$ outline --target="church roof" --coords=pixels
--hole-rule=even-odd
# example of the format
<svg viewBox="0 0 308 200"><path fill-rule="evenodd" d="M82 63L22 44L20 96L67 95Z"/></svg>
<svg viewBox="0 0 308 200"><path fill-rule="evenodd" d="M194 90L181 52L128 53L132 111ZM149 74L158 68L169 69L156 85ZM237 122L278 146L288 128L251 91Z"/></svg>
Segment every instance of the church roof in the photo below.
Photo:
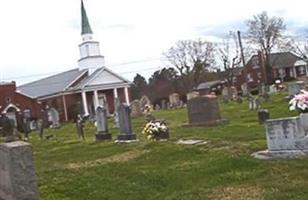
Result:
<svg viewBox="0 0 308 200"><path fill-rule="evenodd" d="M81 81L76 85L75 86L68 89L68 90L72 91L81 90L89 90L94 89L96 88L101 90L104 89L108 89L116 87L122 87L126 85L130 85L132 83L131 82L124 78L113 72L109 69L105 67L103 67L95 70L92 74Z"/></svg>
<svg viewBox="0 0 308 200"><path fill-rule="evenodd" d="M88 18L86 12L83 2L83 0L81 0L81 22L82 28L81 26L82 30L81 32L82 36L84 34L93 34Z"/></svg>
<svg viewBox="0 0 308 200"><path fill-rule="evenodd" d="M57 94L63 91L75 82L78 81L76 80L88 71L86 69L82 70L75 69L67 71L45 78L26 84L19 86L18 89L21 92L32 97L36 98L40 98L45 96L49 96L55 94Z"/></svg>

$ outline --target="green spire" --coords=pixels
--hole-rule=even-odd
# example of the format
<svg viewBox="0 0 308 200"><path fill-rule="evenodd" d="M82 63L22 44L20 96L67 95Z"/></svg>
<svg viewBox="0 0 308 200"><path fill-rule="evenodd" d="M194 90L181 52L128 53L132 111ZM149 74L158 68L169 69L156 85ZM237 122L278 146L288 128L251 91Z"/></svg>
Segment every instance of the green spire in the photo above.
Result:
<svg viewBox="0 0 308 200"><path fill-rule="evenodd" d="M85 8L84 7L83 0L81 0L81 17L82 29L81 33L82 35L85 34L93 34L92 30L91 29L88 19Z"/></svg>

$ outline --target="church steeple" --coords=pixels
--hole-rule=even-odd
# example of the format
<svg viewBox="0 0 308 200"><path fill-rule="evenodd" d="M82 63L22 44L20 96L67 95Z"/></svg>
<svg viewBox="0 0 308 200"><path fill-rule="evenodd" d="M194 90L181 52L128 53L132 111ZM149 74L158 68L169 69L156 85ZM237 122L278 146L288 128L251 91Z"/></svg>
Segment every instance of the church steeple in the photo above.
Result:
<svg viewBox="0 0 308 200"><path fill-rule="evenodd" d="M78 65L80 69L88 69L90 74L96 69L102 67L104 67L104 56L101 55L99 46L99 42L94 40L93 37L93 33L89 23L88 19L83 2L83 0L81 0L81 32L82 42L79 46L80 54L80 58L78 61Z"/></svg>
<svg viewBox="0 0 308 200"><path fill-rule="evenodd" d="M83 0L81 0L81 22L82 28L81 26L82 30L81 33L82 35L87 34L93 34L90 24L88 20L88 19L85 8L83 2Z"/></svg>

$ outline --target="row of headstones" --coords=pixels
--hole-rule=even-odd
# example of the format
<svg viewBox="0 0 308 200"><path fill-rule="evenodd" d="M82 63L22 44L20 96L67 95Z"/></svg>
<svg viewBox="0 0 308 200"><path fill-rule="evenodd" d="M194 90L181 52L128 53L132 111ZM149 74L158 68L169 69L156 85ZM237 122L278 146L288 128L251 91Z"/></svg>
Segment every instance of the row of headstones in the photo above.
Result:
<svg viewBox="0 0 308 200"><path fill-rule="evenodd" d="M161 100L161 102L162 103L153 105L150 100L147 96L143 96L140 100L137 99L131 102L131 107L132 111L131 113L132 117L138 117L149 113L154 110L158 111L159 110L165 110L181 108L186 107L185 103L181 100L180 101L179 95L178 93L174 93L170 95L169 96L169 101L168 101L165 99Z"/></svg>
<svg viewBox="0 0 308 200"><path fill-rule="evenodd" d="M116 106L116 119L120 133L117 138L120 141L125 140L129 141L130 140L136 140L136 134L133 133L131 117L131 110L129 106L121 103ZM112 138L111 134L109 133L108 124L108 119L107 110L103 107L99 106L96 110L96 121L97 127L96 140L99 141L107 140L111 140Z"/></svg>

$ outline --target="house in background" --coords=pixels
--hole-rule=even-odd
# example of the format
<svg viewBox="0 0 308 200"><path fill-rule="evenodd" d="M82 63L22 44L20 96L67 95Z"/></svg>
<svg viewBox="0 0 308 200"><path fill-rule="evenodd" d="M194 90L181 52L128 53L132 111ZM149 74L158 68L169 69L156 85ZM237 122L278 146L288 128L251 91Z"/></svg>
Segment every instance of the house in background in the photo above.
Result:
<svg viewBox="0 0 308 200"><path fill-rule="evenodd" d="M307 62L302 58L298 56L291 52L281 52L279 53L274 53L270 54L270 63L272 67L272 78L269 82L273 82L278 79L282 81L288 81L293 80L299 77L307 76L308 74ZM239 89L243 83L247 82L249 86L253 88L257 87L261 84L266 82L265 78L265 63L264 61L265 59L263 54L259 52L257 55L253 55L249 60L243 70L245 70L245 73L242 72L236 79L235 84Z"/></svg>
<svg viewBox="0 0 308 200"><path fill-rule="evenodd" d="M75 118L78 113L82 113L85 115L95 115L95 109L100 105L104 105L110 113L114 113L114 103L116 98L119 98L121 102L130 103L130 97L129 90L131 82L120 76L106 67L104 61L104 56L101 55L99 46L99 42L93 39L93 34L86 12L83 2L81 0L81 33L82 41L79 46L80 54L80 58L78 61L78 68L67 71L42 79L17 87L21 92L34 98L42 102L43 107L55 108L59 114L60 121L67 121Z"/></svg>
<svg viewBox="0 0 308 200"><path fill-rule="evenodd" d="M200 83L196 88L195 91L198 91L200 95L204 95L211 94L213 92L218 95L222 93L221 92L225 84L225 82L220 80L215 80L217 81L212 81Z"/></svg>

